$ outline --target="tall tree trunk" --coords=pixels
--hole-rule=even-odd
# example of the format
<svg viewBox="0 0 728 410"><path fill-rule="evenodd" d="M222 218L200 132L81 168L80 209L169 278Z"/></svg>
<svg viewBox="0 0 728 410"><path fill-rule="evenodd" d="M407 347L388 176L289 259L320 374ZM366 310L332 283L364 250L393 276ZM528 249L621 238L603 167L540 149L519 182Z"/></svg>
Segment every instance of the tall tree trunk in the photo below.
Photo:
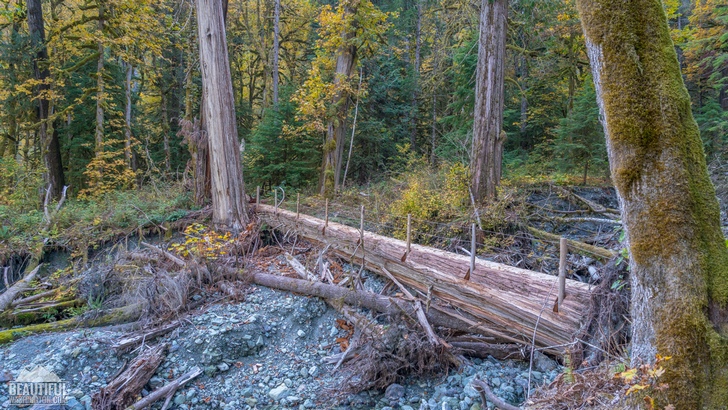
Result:
<svg viewBox="0 0 728 410"><path fill-rule="evenodd" d="M171 156L169 140L170 127L168 115L168 107L167 109L168 101L167 92L164 88L161 77L160 79L160 102L162 125L163 146L165 162L165 171L168 175L171 171Z"/></svg>
<svg viewBox="0 0 728 410"><path fill-rule="evenodd" d="M273 56L272 79L273 103L276 107L278 105L279 91L279 68L280 46L279 38L280 36L280 29L279 25L280 21L280 6L281 8L280 0L275 0L274 15L274 23Z"/></svg>
<svg viewBox="0 0 728 410"><path fill-rule="evenodd" d="M342 80L347 82L355 66L356 52L355 46L343 46L337 58L336 70L334 86L339 89L333 102L336 109L335 117L329 120L327 127L326 142L324 145L323 178L320 188L320 194L329 197L333 195L340 187L340 180L341 166L346 128L346 118L348 114L349 106L349 96L347 92L340 89Z"/></svg>
<svg viewBox="0 0 728 410"><path fill-rule="evenodd" d="M97 85L96 96L96 111L95 148L97 157L103 149L104 132L103 128L104 116L103 99L104 101L104 81L103 77L104 63L104 46L102 41L98 39L97 46L97 50L98 54L96 80ZM99 38L102 37L104 26L104 6L103 2L98 2L98 24Z"/></svg>
<svg viewBox="0 0 728 410"><path fill-rule="evenodd" d="M137 171L137 166L135 158L132 152L132 144L133 140L131 126L132 102L132 91L131 86L132 82L133 66L131 63L126 63L125 94L125 148L124 153L127 166L133 171Z"/></svg>
<svg viewBox="0 0 728 410"><path fill-rule="evenodd" d="M728 253L720 226L720 214L714 188L709 178L702 144L697 125L692 116L689 95L684 85L661 0L577 0L606 138L612 177L622 206L622 218L629 243L632 298L632 361L635 365L654 362L656 354L673 357L665 363L667 371L660 381L669 384L665 394L676 409L724 409L728 399Z"/></svg>
<svg viewBox="0 0 728 410"><path fill-rule="evenodd" d="M431 130L431 150L430 163L433 168L437 162L436 149L436 133L437 115L436 106L437 108L436 88L433 87L432 98L432 107Z"/></svg>
<svg viewBox="0 0 728 410"><path fill-rule="evenodd" d="M198 31L204 102L204 106L210 153L210 166L212 178L212 196L213 222L216 226L238 232L246 226L248 221L247 205L238 143L233 91L225 32L222 0L197 0Z"/></svg>
<svg viewBox="0 0 728 410"><path fill-rule="evenodd" d="M65 182L58 137L56 126L49 130L48 120L51 108L49 98L50 88L50 71L46 65L48 61L48 54L45 42L44 22L42 12L41 0L26 0L28 26L31 38L36 51L33 63L35 79L39 82L37 89L39 95L37 111L37 119L40 124L39 131L42 157L46 168L46 181L51 187L51 194L53 198L60 198Z"/></svg>
<svg viewBox="0 0 728 410"><path fill-rule="evenodd" d="M320 195L330 197L340 188L340 179L346 130L346 121L349 109L349 93L345 91L342 82L348 82L356 63L357 55L357 50L355 46L349 44L349 40L356 34L344 32L342 36L343 43L338 50L337 55L334 83L334 87L337 91L332 103L336 111L335 116L328 121L326 138L323 150L323 160L320 187ZM353 2L343 9L346 15L353 15L357 12L358 2Z"/></svg>
<svg viewBox="0 0 728 410"><path fill-rule="evenodd" d="M479 203L488 198L495 198L499 180L502 146L500 147L504 105L504 83L505 49L507 32L506 25L508 6L507 0L481 0L480 33L476 80L473 143L471 155L471 183L474 197Z"/></svg>
<svg viewBox="0 0 728 410"><path fill-rule="evenodd" d="M411 103L410 130L410 147L413 152L416 151L418 104L420 72L421 50L421 34L422 12L422 0L418 0L417 5L417 16L415 36L415 54L413 72L413 87Z"/></svg>

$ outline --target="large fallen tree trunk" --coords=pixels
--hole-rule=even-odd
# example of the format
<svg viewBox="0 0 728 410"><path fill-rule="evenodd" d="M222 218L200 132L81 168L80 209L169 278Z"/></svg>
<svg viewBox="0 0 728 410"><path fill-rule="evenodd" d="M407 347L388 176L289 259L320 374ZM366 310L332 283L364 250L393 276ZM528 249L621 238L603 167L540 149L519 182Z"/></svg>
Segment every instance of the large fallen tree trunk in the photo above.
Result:
<svg viewBox="0 0 728 410"><path fill-rule="evenodd" d="M88 314L54 322L37 324L24 327L4 330L0 331L0 345L12 342L24 336L38 333L62 331L73 329L79 327L95 327L111 325L129 322L136 320L142 315L142 306L139 304L132 305L100 312Z"/></svg>
<svg viewBox="0 0 728 410"><path fill-rule="evenodd" d="M563 354L564 346L573 342L573 336L581 327L585 313L589 310L590 293L588 285L570 280L566 283L566 297L558 313L552 310L557 294L556 277L478 259L468 281L462 279L469 270L470 258L441 250L413 244L406 258L407 244L403 241L366 232L362 235L358 229L330 222L323 233L325 221L305 215L297 217L296 213L260 204L256 208L260 219L273 227L284 231L290 230L311 241L329 245L336 255L357 264L362 264L362 258L367 269L383 275L383 267L405 285L417 290L421 295L432 295L435 300L429 305L443 314L469 322L471 331L498 338L503 341L530 344L535 333L535 345L550 353ZM359 242L363 237L363 246Z"/></svg>

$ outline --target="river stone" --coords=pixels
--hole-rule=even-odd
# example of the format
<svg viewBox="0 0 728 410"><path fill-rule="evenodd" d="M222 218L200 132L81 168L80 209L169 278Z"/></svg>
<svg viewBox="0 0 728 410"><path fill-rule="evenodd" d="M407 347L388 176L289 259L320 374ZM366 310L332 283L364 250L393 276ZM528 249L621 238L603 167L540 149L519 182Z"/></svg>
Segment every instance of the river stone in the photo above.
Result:
<svg viewBox="0 0 728 410"><path fill-rule="evenodd" d="M269 391L269 395L272 399L277 401L285 397L286 397L289 392L289 388L287 387L285 383L281 383L279 386Z"/></svg>

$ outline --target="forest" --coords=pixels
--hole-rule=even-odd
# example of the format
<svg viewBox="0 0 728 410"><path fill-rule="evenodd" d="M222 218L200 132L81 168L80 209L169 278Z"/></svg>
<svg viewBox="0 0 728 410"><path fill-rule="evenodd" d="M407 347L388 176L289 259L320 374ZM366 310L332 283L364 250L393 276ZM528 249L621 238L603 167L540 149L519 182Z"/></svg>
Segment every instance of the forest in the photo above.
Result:
<svg viewBox="0 0 728 410"><path fill-rule="evenodd" d="M362 370L362 380L351 392L386 389L410 376L457 370L464 351L499 347L503 361L519 349L528 368L527 385L512 397L488 385L487 375L472 382L484 406L540 408L613 408L716 409L728 407L728 241L724 236L728 200L728 3L721 0L164 0L3 0L0 6L0 236L0 343L23 344L23 335L129 322L162 325L200 307L198 295L209 307L219 302L212 290L238 302L253 284L326 299L352 330L333 363L351 370L373 356L382 367ZM390 306L397 305L423 340L391 354L419 364L392 370L370 330L389 327L346 310L347 303L395 316ZM104 386L93 398L94 410L132 406L162 360L160 351L147 350L137 360L155 363L147 377L122 373L112 382L133 390L120 398ZM559 376L530 399L534 353L543 351L561 366ZM373 295L363 288L362 273L382 276L392 294ZM278 264L307 285L266 277L260 262ZM183 374L158 393L166 400L203 371ZM298 406L269 394L258 406ZM548 280L560 274L565 281L551 313L555 291ZM492 289L526 286L501 301ZM430 314L435 299L451 313ZM54 265L57 254L68 260L63 267ZM593 399L606 390L616 399ZM479 334L465 342L460 332Z"/></svg>

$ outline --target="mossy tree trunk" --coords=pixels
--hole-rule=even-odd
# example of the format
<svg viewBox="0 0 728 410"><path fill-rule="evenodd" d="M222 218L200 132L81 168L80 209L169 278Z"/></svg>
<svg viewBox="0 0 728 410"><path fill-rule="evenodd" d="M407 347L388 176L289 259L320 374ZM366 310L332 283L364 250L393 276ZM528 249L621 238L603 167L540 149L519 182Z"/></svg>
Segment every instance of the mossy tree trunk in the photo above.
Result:
<svg viewBox="0 0 728 410"><path fill-rule="evenodd" d="M496 196L496 188L499 184L502 155L502 143L501 134L503 122L505 55L507 28L508 0L481 0L480 33L476 79L473 142L471 154L471 184L474 197L479 202Z"/></svg>
<svg viewBox="0 0 728 410"><path fill-rule="evenodd" d="M197 0L197 11L199 46L203 93L204 115L208 138L210 157L211 183L213 222L218 227L238 232L248 224L247 203L245 199L244 185L235 116L234 98L230 71L224 19L224 0Z"/></svg>
<svg viewBox="0 0 728 410"><path fill-rule="evenodd" d="M320 195L327 197L331 197L339 190L343 156L343 150L346 134L346 122L349 110L349 100L350 94L346 85L353 73L357 58L357 47L349 43L356 33L352 33L345 30L342 34L342 44L337 51L334 83L334 87L337 91L332 102L335 112L333 116L328 122L325 143L323 147L323 160L320 185ZM356 14L360 2L356 0L348 3L344 10L344 20Z"/></svg>
<svg viewBox="0 0 728 410"><path fill-rule="evenodd" d="M622 206L622 216L629 244L632 294L632 363L654 362L656 354L673 357L665 364L667 371L661 380L668 383L667 398L677 409L725 408L728 399L728 310L728 252L720 226L720 214L714 188L709 178L698 128L692 116L689 96L684 85L661 0L577 0L580 12L606 138L612 177Z"/></svg>

